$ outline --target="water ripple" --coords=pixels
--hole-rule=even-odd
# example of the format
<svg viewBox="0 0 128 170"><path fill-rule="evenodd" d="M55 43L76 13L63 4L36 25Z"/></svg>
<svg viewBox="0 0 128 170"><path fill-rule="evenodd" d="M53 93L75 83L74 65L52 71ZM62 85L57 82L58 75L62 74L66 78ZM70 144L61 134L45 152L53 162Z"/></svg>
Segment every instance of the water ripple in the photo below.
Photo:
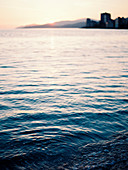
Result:
<svg viewBox="0 0 128 170"><path fill-rule="evenodd" d="M44 29L42 30L13 30L1 31L1 37L0 41L1 47L0 51L1 59L1 63L0 68L1 72L0 85L0 139L1 143L0 148L0 169L34 169L51 169L49 168L57 169L61 163L62 169L70 169L71 165L74 167L73 162L70 158L76 159L82 156L78 149L88 145L92 146L93 151L99 141L107 145L106 141L111 140L113 134L124 133L127 131L128 117L128 97L127 86L128 82L127 59L127 46L128 32L120 30L90 30L76 29L72 30L68 29L50 29L48 30ZM91 152L86 155L90 157Z"/></svg>

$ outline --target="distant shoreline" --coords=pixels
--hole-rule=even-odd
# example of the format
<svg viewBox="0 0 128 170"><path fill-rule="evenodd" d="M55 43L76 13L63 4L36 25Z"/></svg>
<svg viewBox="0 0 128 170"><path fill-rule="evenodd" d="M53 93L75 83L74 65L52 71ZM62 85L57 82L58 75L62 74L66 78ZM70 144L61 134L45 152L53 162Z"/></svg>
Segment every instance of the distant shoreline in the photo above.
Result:
<svg viewBox="0 0 128 170"><path fill-rule="evenodd" d="M128 30L128 28L95 28L91 27L93 28L81 27L79 28L75 27L77 28L67 27L48 27L44 28L38 27L34 28L36 27L32 28L34 27L24 27L26 28L22 27L19 27L14 29L96 29L109 30Z"/></svg>
<svg viewBox="0 0 128 170"><path fill-rule="evenodd" d="M128 28L95 28L91 27L93 28L89 27L90 28L86 27L82 27L81 29L105 29L112 30L110 29L115 30L128 30Z"/></svg>

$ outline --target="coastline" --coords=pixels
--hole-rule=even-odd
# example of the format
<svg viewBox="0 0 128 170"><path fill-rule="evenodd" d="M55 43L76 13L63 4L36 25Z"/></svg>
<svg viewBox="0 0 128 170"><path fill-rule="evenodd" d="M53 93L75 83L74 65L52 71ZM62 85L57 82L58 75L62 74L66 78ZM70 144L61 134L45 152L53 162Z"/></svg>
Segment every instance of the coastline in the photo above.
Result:
<svg viewBox="0 0 128 170"><path fill-rule="evenodd" d="M102 28L98 27L100 28L88 27L90 28L86 27L82 27L81 29L101 29L105 30L103 29L108 30L128 30L128 28Z"/></svg>

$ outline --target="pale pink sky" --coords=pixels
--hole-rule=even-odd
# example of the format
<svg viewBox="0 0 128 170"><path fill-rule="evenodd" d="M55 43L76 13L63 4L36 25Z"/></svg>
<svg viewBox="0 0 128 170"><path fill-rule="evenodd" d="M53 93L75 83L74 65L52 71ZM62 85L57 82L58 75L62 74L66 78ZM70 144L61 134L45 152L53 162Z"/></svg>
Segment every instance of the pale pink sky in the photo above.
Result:
<svg viewBox="0 0 128 170"><path fill-rule="evenodd" d="M128 17L128 0L0 0L0 27L1 29L6 28L14 28L18 26L26 25L31 24L42 24L50 22L66 20L72 20L89 17L95 19L100 19L100 13L103 12L109 12L113 15L112 16L113 19L119 16L121 16Z"/></svg>

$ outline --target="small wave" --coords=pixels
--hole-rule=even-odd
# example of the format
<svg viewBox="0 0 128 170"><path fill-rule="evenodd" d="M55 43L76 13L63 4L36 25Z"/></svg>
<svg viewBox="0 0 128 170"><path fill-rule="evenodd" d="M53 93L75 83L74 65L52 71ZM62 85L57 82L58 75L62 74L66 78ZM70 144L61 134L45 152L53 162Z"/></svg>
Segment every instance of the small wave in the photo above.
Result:
<svg viewBox="0 0 128 170"><path fill-rule="evenodd" d="M128 75L121 75L121 77L128 78Z"/></svg>
<svg viewBox="0 0 128 170"><path fill-rule="evenodd" d="M8 110L12 108L6 105L1 105L0 103L0 110Z"/></svg>
<svg viewBox="0 0 128 170"><path fill-rule="evenodd" d="M31 87L36 86L40 86L37 84L22 84L20 85L15 85L18 87L27 87L25 86L29 87L30 86Z"/></svg>
<svg viewBox="0 0 128 170"><path fill-rule="evenodd" d="M13 94L20 94L33 93L33 92L26 91L22 90L12 90L8 91L2 91L1 90L0 95Z"/></svg>
<svg viewBox="0 0 128 170"><path fill-rule="evenodd" d="M5 66L0 66L0 68L17 68L13 66L8 66L4 65Z"/></svg>
<svg viewBox="0 0 128 170"><path fill-rule="evenodd" d="M124 56L108 56L105 58L115 58L113 59L118 58L127 58Z"/></svg>
<svg viewBox="0 0 128 170"><path fill-rule="evenodd" d="M89 76L91 77L83 77L86 79L102 79L99 77L93 77Z"/></svg>

